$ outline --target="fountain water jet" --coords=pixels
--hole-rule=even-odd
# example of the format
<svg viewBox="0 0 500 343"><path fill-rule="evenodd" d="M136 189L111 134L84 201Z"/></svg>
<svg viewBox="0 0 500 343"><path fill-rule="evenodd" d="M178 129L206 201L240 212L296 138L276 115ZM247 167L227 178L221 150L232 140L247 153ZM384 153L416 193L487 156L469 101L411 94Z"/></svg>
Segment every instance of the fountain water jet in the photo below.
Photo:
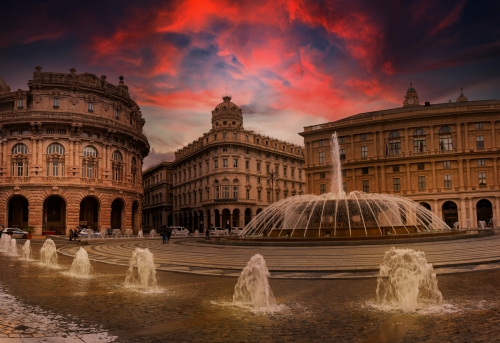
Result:
<svg viewBox="0 0 500 343"><path fill-rule="evenodd" d="M255 254L250 260L245 268L243 269L236 285L233 297L233 303L240 305L248 305L256 309L265 311L266 312L273 312L279 309L276 303L275 298L269 284L269 279L270 274L263 256L259 254Z"/></svg>
<svg viewBox="0 0 500 343"><path fill-rule="evenodd" d="M68 274L74 277L85 278L89 277L92 268L90 262L87 251L82 247L80 247L79 251L76 253L70 269Z"/></svg>
<svg viewBox="0 0 500 343"><path fill-rule="evenodd" d="M416 251L409 249L396 249L393 247L388 251L386 251L383 262L380 267L376 292L377 296L377 301L383 305L388 305L393 306L406 312L412 312L423 306L434 305L442 305L443 301L442 295L438 288L436 276L433 269L432 264L427 263L424 252Z"/></svg>
<svg viewBox="0 0 500 343"><path fill-rule="evenodd" d="M286 198L271 205L248 223L240 236L249 238L258 237L317 237L374 236L393 234L404 234L447 230L451 229L440 218L421 205L407 198L385 194L367 193L356 191L346 194L343 187L339 145L336 133L333 133L331 143L332 168L331 173L331 192L319 195L301 195Z"/></svg>
<svg viewBox="0 0 500 343"><path fill-rule="evenodd" d="M0 252L3 252L8 253L10 249L11 245L11 236L7 234L2 234L1 238L0 239Z"/></svg>
<svg viewBox="0 0 500 343"><path fill-rule="evenodd" d="M22 248L22 255L21 255L23 259L27 260L31 260L31 251L30 240L26 240L26 241Z"/></svg>
<svg viewBox="0 0 500 343"><path fill-rule="evenodd" d="M153 254L147 249L136 248L133 252L129 263L129 267L126 274L125 286L130 287L139 287L146 291L157 291L157 278Z"/></svg>
<svg viewBox="0 0 500 343"><path fill-rule="evenodd" d="M57 253L56 246L53 240L49 238L47 238L44 243L41 249L40 250L40 254L41 262L47 266L47 267L51 267L53 268L58 266L58 258Z"/></svg>
<svg viewBox="0 0 500 343"><path fill-rule="evenodd" d="M157 233L156 230L155 231L154 229L150 231L150 237L153 238L155 237Z"/></svg>
<svg viewBox="0 0 500 343"><path fill-rule="evenodd" d="M454 230L458 230L460 225L459 224L458 220L457 222L454 222L453 227Z"/></svg>
<svg viewBox="0 0 500 343"><path fill-rule="evenodd" d="M18 256L17 243L15 238L12 238L11 241L10 248L8 252L8 255L11 256Z"/></svg>
<svg viewBox="0 0 500 343"><path fill-rule="evenodd" d="M133 233L134 232L130 229L127 229L124 234L126 236L129 238L130 238Z"/></svg>
<svg viewBox="0 0 500 343"><path fill-rule="evenodd" d="M112 233L114 237L114 238L118 238L122 236L121 234L121 230L119 229L114 229Z"/></svg>
<svg viewBox="0 0 500 343"><path fill-rule="evenodd" d="M484 221L478 221L478 228L483 229L487 228L486 227L486 222Z"/></svg>
<svg viewBox="0 0 500 343"><path fill-rule="evenodd" d="M100 232L101 238L106 238L108 234L107 235L107 230L105 229L101 229Z"/></svg>
<svg viewBox="0 0 500 343"><path fill-rule="evenodd" d="M143 238L143 232L144 231L140 230L139 229L137 237L139 238Z"/></svg>

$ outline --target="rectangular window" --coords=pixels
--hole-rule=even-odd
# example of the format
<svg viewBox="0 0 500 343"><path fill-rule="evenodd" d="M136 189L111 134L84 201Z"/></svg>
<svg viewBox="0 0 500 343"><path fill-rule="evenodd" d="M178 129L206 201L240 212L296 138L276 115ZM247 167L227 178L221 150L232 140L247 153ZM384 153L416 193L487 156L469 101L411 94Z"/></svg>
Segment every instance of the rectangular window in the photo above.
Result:
<svg viewBox="0 0 500 343"><path fill-rule="evenodd" d="M486 182L486 172L479 172L478 174L479 182L479 186L482 187L486 187L487 183Z"/></svg>
<svg viewBox="0 0 500 343"><path fill-rule="evenodd" d="M283 176L285 176L286 178L287 174L287 167L283 167Z"/></svg>
<svg viewBox="0 0 500 343"><path fill-rule="evenodd" d="M421 190L425 190L426 188L426 183L425 176L418 176L418 189Z"/></svg>
<svg viewBox="0 0 500 343"><path fill-rule="evenodd" d="M424 163L417 163L417 170L425 170L425 166Z"/></svg>
<svg viewBox="0 0 500 343"><path fill-rule="evenodd" d="M58 129L58 134L61 135L66 135L66 130L64 129Z"/></svg>
<svg viewBox="0 0 500 343"><path fill-rule="evenodd" d="M369 180L363 180L362 182L363 188L363 192L368 193L369 193Z"/></svg>
<svg viewBox="0 0 500 343"><path fill-rule="evenodd" d="M484 149L484 137L483 135L479 135L477 136L476 137L476 147L479 149Z"/></svg>
<svg viewBox="0 0 500 343"><path fill-rule="evenodd" d="M319 163L323 163L325 162L324 158L325 160L325 153L323 152L319 152Z"/></svg>
<svg viewBox="0 0 500 343"><path fill-rule="evenodd" d="M479 122L475 124L476 130L482 130L483 128L483 123L481 122Z"/></svg>
<svg viewBox="0 0 500 343"><path fill-rule="evenodd" d="M401 153L401 143L399 139L394 139L389 141L389 155L400 155Z"/></svg>
<svg viewBox="0 0 500 343"><path fill-rule="evenodd" d="M360 134L360 140L363 141L367 140L367 134Z"/></svg>
<svg viewBox="0 0 500 343"><path fill-rule="evenodd" d="M393 183L394 191L400 191L400 178L393 178Z"/></svg>
<svg viewBox="0 0 500 343"><path fill-rule="evenodd" d="M257 177L257 183L260 184L261 182L261 177Z"/></svg>
<svg viewBox="0 0 500 343"><path fill-rule="evenodd" d="M369 170L368 171L368 167L363 167L365 168L360 168L362 169L362 173L363 175L367 175Z"/></svg>
<svg viewBox="0 0 500 343"><path fill-rule="evenodd" d="M299 179L303 178L302 177L302 173L299 169Z"/></svg>
<svg viewBox="0 0 500 343"><path fill-rule="evenodd" d="M215 186L214 189L214 199L218 199L220 198L219 187L220 186Z"/></svg>
<svg viewBox="0 0 500 343"><path fill-rule="evenodd" d="M115 119L119 119L120 117L119 113L120 113L118 109L115 109Z"/></svg>
<svg viewBox="0 0 500 343"><path fill-rule="evenodd" d="M347 182L342 182L343 191L346 193L347 193Z"/></svg>
<svg viewBox="0 0 500 343"><path fill-rule="evenodd" d="M447 189L451 189L452 187L452 181L451 174L444 174L444 188Z"/></svg>
<svg viewBox="0 0 500 343"><path fill-rule="evenodd" d="M249 137L247 134L245 137L245 141L249 142L247 141L249 141Z"/></svg>
<svg viewBox="0 0 500 343"><path fill-rule="evenodd" d="M222 148L222 152L228 152L228 146L227 148L226 146Z"/></svg>
<svg viewBox="0 0 500 343"><path fill-rule="evenodd" d="M443 161L443 169L450 169L451 167L451 161Z"/></svg>
<svg viewBox="0 0 500 343"><path fill-rule="evenodd" d="M227 132L223 132L223 139L226 139L227 137Z"/></svg>
<svg viewBox="0 0 500 343"><path fill-rule="evenodd" d="M340 145L341 144L345 143L345 137L338 137L338 141Z"/></svg>
<svg viewBox="0 0 500 343"><path fill-rule="evenodd" d="M275 166L275 176L278 176L279 174L279 166Z"/></svg>
<svg viewBox="0 0 500 343"><path fill-rule="evenodd" d="M23 103L24 103L23 99L19 99L17 102L18 106L18 109L22 109L23 107Z"/></svg>
<svg viewBox="0 0 500 343"><path fill-rule="evenodd" d="M318 142L318 146L321 147L325 146L324 145L324 140L319 140Z"/></svg>
<svg viewBox="0 0 500 343"><path fill-rule="evenodd" d="M59 176L59 162L57 161L53 161L52 164L52 175L55 176Z"/></svg>
<svg viewBox="0 0 500 343"><path fill-rule="evenodd" d="M261 162L257 163L257 171L260 172L261 170L261 163L259 163Z"/></svg>
<svg viewBox="0 0 500 343"><path fill-rule="evenodd" d="M426 152L426 138L424 137L417 137L415 138L414 139L414 153L421 153Z"/></svg>
<svg viewBox="0 0 500 343"><path fill-rule="evenodd" d="M321 172L319 173L320 179L325 179L326 177L326 172Z"/></svg>
<svg viewBox="0 0 500 343"><path fill-rule="evenodd" d="M347 175L347 170L341 170L341 175L342 177L346 177Z"/></svg>
<svg viewBox="0 0 500 343"><path fill-rule="evenodd" d="M270 171L270 165L268 164L266 164L266 172L269 173Z"/></svg>
<svg viewBox="0 0 500 343"><path fill-rule="evenodd" d="M214 161L214 169L218 169L218 161L216 158Z"/></svg>
<svg viewBox="0 0 500 343"><path fill-rule="evenodd" d="M222 186L222 198L225 199L229 199L230 194L229 187L230 186Z"/></svg>
<svg viewBox="0 0 500 343"><path fill-rule="evenodd" d="M246 192L246 198L247 200L250 199L250 190L247 189Z"/></svg>
<svg viewBox="0 0 500 343"><path fill-rule="evenodd" d="M50 128L46 130L46 133L49 134L54 134L55 133L55 129L50 129Z"/></svg>
<svg viewBox="0 0 500 343"><path fill-rule="evenodd" d="M250 161L246 160L248 161L245 161L245 167L247 170L250 169Z"/></svg>
<svg viewBox="0 0 500 343"><path fill-rule="evenodd" d="M393 167L392 165L393 172L399 172L400 170L400 166L398 165L394 165Z"/></svg>
<svg viewBox="0 0 500 343"><path fill-rule="evenodd" d="M246 175L246 182L250 182L250 176L248 175Z"/></svg>
<svg viewBox="0 0 500 343"><path fill-rule="evenodd" d="M291 177L294 178L295 176L295 168L292 168L291 171Z"/></svg>
<svg viewBox="0 0 500 343"><path fill-rule="evenodd" d="M320 184L320 194L326 194L326 184Z"/></svg>
<svg viewBox="0 0 500 343"><path fill-rule="evenodd" d="M345 149L339 149L339 156L340 160L345 160L346 158Z"/></svg>
<svg viewBox="0 0 500 343"><path fill-rule="evenodd" d="M481 167L485 166L485 159L478 159L478 166Z"/></svg>
<svg viewBox="0 0 500 343"><path fill-rule="evenodd" d="M59 109L59 100L58 98L54 98L53 101L53 109Z"/></svg>
<svg viewBox="0 0 500 343"><path fill-rule="evenodd" d="M88 111L89 113L93 113L94 109L94 104L92 102L88 102Z"/></svg>
<svg viewBox="0 0 500 343"><path fill-rule="evenodd" d="M233 199L238 199L238 186L233 186Z"/></svg>
<svg viewBox="0 0 500 343"><path fill-rule="evenodd" d="M233 133L233 139L236 140L237 138L237 133Z"/></svg>
<svg viewBox="0 0 500 343"><path fill-rule="evenodd" d="M257 198L260 202L261 198L261 190L258 190L257 193L258 197Z"/></svg>
<svg viewBox="0 0 500 343"><path fill-rule="evenodd" d="M368 156L368 147L366 146L361 146L361 158L367 158Z"/></svg>
<svg viewBox="0 0 500 343"><path fill-rule="evenodd" d="M238 159L233 159L233 168L238 168Z"/></svg>

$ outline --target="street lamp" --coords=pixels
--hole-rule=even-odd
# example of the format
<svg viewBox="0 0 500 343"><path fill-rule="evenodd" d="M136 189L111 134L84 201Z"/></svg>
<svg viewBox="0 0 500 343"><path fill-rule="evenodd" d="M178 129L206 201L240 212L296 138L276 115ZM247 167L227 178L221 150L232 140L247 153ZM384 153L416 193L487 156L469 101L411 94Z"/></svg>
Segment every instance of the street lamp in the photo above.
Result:
<svg viewBox="0 0 500 343"><path fill-rule="evenodd" d="M267 179L270 180L271 180L272 191L271 192L271 203L275 202L274 201L274 181L276 177L276 176L274 171L271 171L267 172Z"/></svg>

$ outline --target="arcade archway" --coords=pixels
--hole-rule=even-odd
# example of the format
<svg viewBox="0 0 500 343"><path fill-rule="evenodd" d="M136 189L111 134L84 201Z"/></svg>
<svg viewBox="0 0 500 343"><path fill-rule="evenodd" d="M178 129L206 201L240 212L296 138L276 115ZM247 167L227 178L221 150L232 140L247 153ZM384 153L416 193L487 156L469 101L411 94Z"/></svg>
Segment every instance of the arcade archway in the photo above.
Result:
<svg viewBox="0 0 500 343"><path fill-rule="evenodd" d="M137 234L139 230L139 205L138 201L134 201L133 205L132 206L132 229L135 235L136 234Z"/></svg>
<svg viewBox="0 0 500 343"><path fill-rule="evenodd" d="M85 228L89 228L95 231L99 226L99 215L100 207L99 203L97 199L93 197L85 197L80 204L79 223L80 227Z"/></svg>
<svg viewBox="0 0 500 343"><path fill-rule="evenodd" d="M120 230L124 228L124 205L123 200L119 199L115 199L112 203L111 208L111 228L114 229L120 229Z"/></svg>
<svg viewBox="0 0 500 343"><path fill-rule="evenodd" d="M453 228L454 223L459 221L458 220L458 208L456 204L452 201L447 201L442 205L442 209L443 221L451 228Z"/></svg>
<svg viewBox="0 0 500 343"><path fill-rule="evenodd" d="M58 196L50 196L46 198L43 204L43 231L55 231L59 235L66 235L66 203L64 199Z"/></svg>
<svg viewBox="0 0 500 343"><path fill-rule="evenodd" d="M492 204L489 200L485 199L481 199L476 205L477 217L477 221L485 221L487 225L493 217L493 213Z"/></svg>
<svg viewBox="0 0 500 343"><path fill-rule="evenodd" d="M23 228L28 225L29 211L29 204L27 199L22 196L16 195L9 200L8 205L8 218L7 223L8 227L15 228L13 227Z"/></svg>

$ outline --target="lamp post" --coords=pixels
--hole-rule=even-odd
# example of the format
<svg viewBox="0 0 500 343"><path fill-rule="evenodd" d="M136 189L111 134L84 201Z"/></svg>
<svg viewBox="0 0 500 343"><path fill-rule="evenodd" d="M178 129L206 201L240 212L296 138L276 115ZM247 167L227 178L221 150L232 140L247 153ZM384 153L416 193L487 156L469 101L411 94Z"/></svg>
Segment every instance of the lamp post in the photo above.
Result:
<svg viewBox="0 0 500 343"><path fill-rule="evenodd" d="M274 181L276 176L274 171L270 171L268 172L267 173L267 179L270 180L271 180L272 191L271 192L271 203L275 202L274 201Z"/></svg>

